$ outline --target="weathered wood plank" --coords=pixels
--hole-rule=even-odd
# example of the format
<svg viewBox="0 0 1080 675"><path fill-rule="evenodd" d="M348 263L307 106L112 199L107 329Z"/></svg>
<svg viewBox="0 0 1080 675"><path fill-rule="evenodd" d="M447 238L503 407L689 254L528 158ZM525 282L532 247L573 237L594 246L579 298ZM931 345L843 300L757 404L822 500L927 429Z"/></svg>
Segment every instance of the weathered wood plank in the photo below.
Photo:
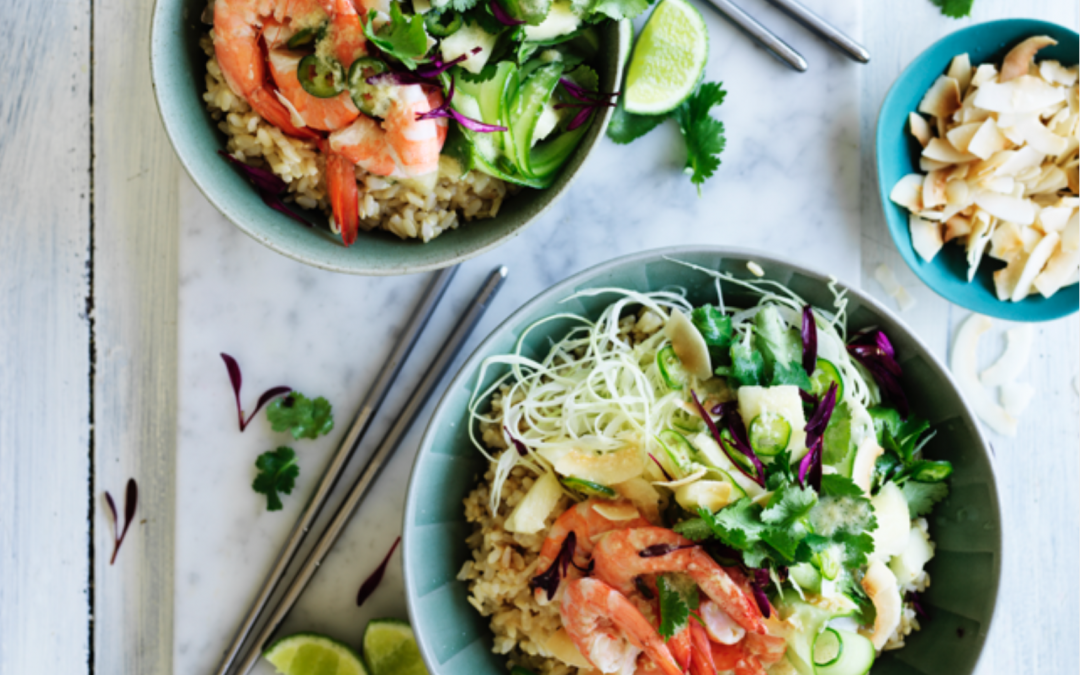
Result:
<svg viewBox="0 0 1080 675"><path fill-rule="evenodd" d="M90 192L89 2L43 3L26 0L8 0L0 5L0 140L0 344L0 673L58 672L87 673L89 605L88 527L90 322L87 315L89 290Z"/></svg>
<svg viewBox="0 0 1080 675"><path fill-rule="evenodd" d="M1073 379L1077 376L1080 338L1080 323L1076 315L1037 327L1036 346L1027 372L1020 379L1034 385L1039 392L1021 423L1017 438L1009 439L988 432L994 451L1003 516L1005 548L998 611L979 670L980 674L1001 673L1024 674L1070 672L1075 668L1075 636L1080 627L1078 613L1054 611L1054 598L1075 598L1080 589L1073 561L1080 555L1080 503L1075 485L1078 468L1077 442L1080 430ZM901 316L942 360L948 356L955 330L970 312L946 302L918 280L901 259L887 232L877 192L873 142L879 105L897 75L920 52L943 35L973 23L1009 17L1038 18L1077 28L1080 6L1067 0L1035 0L1018 4L1007 0L976 0L972 20L953 21L940 16L929 2L878 3L864 14L865 39L874 57L864 72L862 84L863 244L863 287L895 308L873 277L878 264L885 262L919 303ZM1000 353L1005 322L997 322L993 331L984 337L979 359L985 367Z"/></svg>
<svg viewBox="0 0 1080 675"><path fill-rule="evenodd" d="M99 499L94 499L94 532L95 630L93 636L94 673L170 673L172 668L172 618L175 460L178 165L164 133L153 98L149 68L149 26L153 3L136 0L94 3L94 172L96 376L94 386L95 426L94 469L98 495L105 489L121 494L129 477L137 479L141 491L138 515L114 567L108 564L109 533Z"/></svg>

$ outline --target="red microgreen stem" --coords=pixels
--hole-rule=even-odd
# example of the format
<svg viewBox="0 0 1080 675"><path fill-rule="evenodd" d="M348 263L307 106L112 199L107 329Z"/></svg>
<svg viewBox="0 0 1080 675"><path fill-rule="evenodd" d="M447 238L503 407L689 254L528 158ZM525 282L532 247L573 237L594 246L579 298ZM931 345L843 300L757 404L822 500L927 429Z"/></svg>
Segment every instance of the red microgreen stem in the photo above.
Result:
<svg viewBox="0 0 1080 675"><path fill-rule="evenodd" d="M661 471L667 481L670 482L674 480L672 476L668 473L661 463L652 453L648 453L648 455L652 461L656 464Z"/></svg>
<svg viewBox="0 0 1080 675"><path fill-rule="evenodd" d="M714 439L738 470L756 483L763 487L765 486L765 473L763 465L747 441L745 432L741 420L737 414L729 414L724 417L737 450L750 460L756 469L757 475L750 475L731 454L711 417L702 405L695 392L691 390L692 397L700 416L705 422Z"/></svg>
<svg viewBox="0 0 1080 675"><path fill-rule="evenodd" d="M360 586L357 596L356 602L357 606L361 606L374 592L384 576L389 561L401 540L401 536L398 536L382 561L379 565Z"/></svg>
<svg viewBox="0 0 1080 675"><path fill-rule="evenodd" d="M520 457L526 457L528 454L528 450L524 443L513 435L510 431L508 427L504 426L504 430Z"/></svg>
<svg viewBox="0 0 1080 675"><path fill-rule="evenodd" d="M284 386L273 387L267 390L259 397L256 407L246 419L241 405L240 396L242 384L242 377L240 367L234 357L222 352L220 355L226 366L235 398L240 432L244 431L246 427L264 405L274 398L292 391L290 387Z"/></svg>
<svg viewBox="0 0 1080 675"><path fill-rule="evenodd" d="M126 485L124 519L122 529L118 516L114 500L109 492L105 491L105 499L110 510L114 526L114 549L110 558L110 565L114 564L118 553L136 513L138 498L138 487L134 478L130 478Z"/></svg>

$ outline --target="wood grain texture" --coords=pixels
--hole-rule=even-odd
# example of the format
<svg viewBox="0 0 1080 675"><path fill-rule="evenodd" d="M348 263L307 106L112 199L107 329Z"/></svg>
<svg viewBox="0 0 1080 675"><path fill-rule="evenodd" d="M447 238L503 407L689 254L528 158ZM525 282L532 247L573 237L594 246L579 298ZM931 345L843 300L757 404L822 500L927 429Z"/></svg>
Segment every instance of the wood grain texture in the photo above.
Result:
<svg viewBox="0 0 1080 675"><path fill-rule="evenodd" d="M1021 421L1017 438L1006 438L988 432L994 451L1003 519L1004 547L1002 582L995 619L978 671L980 675L1076 672L1076 636L1080 629L1080 615L1068 606L1080 595L1080 578L1076 573L1076 561L1080 555L1080 501L1075 485L1080 472L1078 400L1074 382L1080 365L1080 320L1076 315L1036 326L1036 345L1027 371L1020 379L1035 386L1038 393ZM891 307L896 307L874 279L874 270L884 262L917 300L916 307L900 315L941 359L947 359L955 330L970 313L938 297L910 271L892 243L883 216L876 183L874 144L877 112L891 83L904 67L935 40L970 23L1009 17L1039 18L1077 29L1080 22L1080 6L1068 0L1030 0L1021 4L1005 0L976 0L972 19L956 21L942 17L929 2L878 2L864 13L864 35L873 59L863 72L861 105L863 237L862 246L863 287ZM984 337L980 348L980 364L985 367L1001 352L1007 322L995 321L995 328Z"/></svg>
<svg viewBox="0 0 1080 675"><path fill-rule="evenodd" d="M93 391L95 416L94 479L98 490L121 491L130 476L139 481L140 501L136 521L113 567L108 564L109 533L100 500L94 501L95 587L93 673L171 673L175 458L178 165L164 133L152 94L149 67L149 26L153 3L142 0L94 2L94 204L95 246L94 263L96 374Z"/></svg>
<svg viewBox="0 0 1080 675"><path fill-rule="evenodd" d="M90 194L89 7L87 3L43 3L30 0L5 0L0 7L0 137L0 351L0 673L60 672L74 674L88 672L89 568L88 564L89 388L89 321L87 316Z"/></svg>

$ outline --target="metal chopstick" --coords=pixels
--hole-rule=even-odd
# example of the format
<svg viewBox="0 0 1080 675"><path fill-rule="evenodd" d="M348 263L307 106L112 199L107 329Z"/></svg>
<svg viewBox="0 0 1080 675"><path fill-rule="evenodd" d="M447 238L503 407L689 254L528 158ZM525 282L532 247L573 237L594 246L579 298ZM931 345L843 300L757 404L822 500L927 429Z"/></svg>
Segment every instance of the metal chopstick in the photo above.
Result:
<svg viewBox="0 0 1080 675"><path fill-rule="evenodd" d="M310 528L361 441L390 387L425 327L457 270L456 266L438 271L423 294L421 300L361 404L352 423L326 469L315 491L289 536L287 541L216 670L217 675L225 675L290 564Z"/></svg>
<svg viewBox="0 0 1080 675"><path fill-rule="evenodd" d="M368 490L409 429L506 277L507 271L504 266L492 271L430 366L426 369L424 377L354 484L313 548L309 556L284 592L279 603L267 620L238 669L237 675L246 675L259 657L261 652L299 597L338 538L350 518L366 495Z"/></svg>
<svg viewBox="0 0 1080 675"><path fill-rule="evenodd" d="M806 60L794 49L784 41L729 0L708 0L712 5L724 16L764 48L799 72L805 72L808 67Z"/></svg>
<svg viewBox="0 0 1080 675"><path fill-rule="evenodd" d="M870 53L861 45L796 0L768 0L773 4L810 30L834 45L853 59L862 63L867 63L870 59Z"/></svg>

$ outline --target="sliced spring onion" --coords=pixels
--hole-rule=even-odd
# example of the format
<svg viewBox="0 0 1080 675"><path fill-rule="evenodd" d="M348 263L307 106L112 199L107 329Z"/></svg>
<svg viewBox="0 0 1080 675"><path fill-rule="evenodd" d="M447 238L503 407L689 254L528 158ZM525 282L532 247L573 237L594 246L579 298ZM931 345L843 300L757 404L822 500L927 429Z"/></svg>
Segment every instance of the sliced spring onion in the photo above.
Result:
<svg viewBox="0 0 1080 675"><path fill-rule="evenodd" d="M611 500L617 499L619 495L615 490L605 485L590 481L574 477L566 477L561 480L562 484L569 489L582 494L588 497L594 497Z"/></svg>
<svg viewBox="0 0 1080 675"><path fill-rule="evenodd" d="M752 448L758 455L767 456L775 456L787 448L791 437L791 425L783 416L771 413L765 413L755 417L751 422L748 430L749 440Z"/></svg>
<svg viewBox="0 0 1080 675"><path fill-rule="evenodd" d="M676 354L672 345L668 344L657 353L656 359L656 363L664 382L669 389L676 390L682 390L689 378Z"/></svg>
<svg viewBox="0 0 1080 675"><path fill-rule="evenodd" d="M839 661L843 653L844 644L838 632L832 628L826 628L815 640L813 647L813 656L814 664L819 667L829 666Z"/></svg>
<svg viewBox="0 0 1080 675"><path fill-rule="evenodd" d="M346 88L346 76L343 66L335 59L321 58L311 53L300 60L297 70L298 80L305 91L309 94L318 98L330 98L339 94Z"/></svg>
<svg viewBox="0 0 1080 675"><path fill-rule="evenodd" d="M359 110L367 115L372 116L374 112L373 100L375 93L379 86L368 83L368 79L387 71L386 63L370 57L363 57L356 60L350 67L348 75L348 86L352 100Z"/></svg>
<svg viewBox="0 0 1080 675"><path fill-rule="evenodd" d="M836 399L839 401L843 399L844 389L843 379L835 365L831 362L822 358L818 358L816 362L816 367L811 379L812 393L818 396L823 395L829 388L832 383L836 383L837 387Z"/></svg>

